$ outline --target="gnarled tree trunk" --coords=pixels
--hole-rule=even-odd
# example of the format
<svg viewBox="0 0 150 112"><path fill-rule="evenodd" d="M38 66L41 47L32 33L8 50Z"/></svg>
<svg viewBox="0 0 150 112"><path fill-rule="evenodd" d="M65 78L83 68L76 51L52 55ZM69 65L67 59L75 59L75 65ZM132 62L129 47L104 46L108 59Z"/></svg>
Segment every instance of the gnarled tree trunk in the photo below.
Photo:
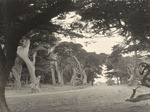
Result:
<svg viewBox="0 0 150 112"><path fill-rule="evenodd" d="M12 69L12 72L15 78L15 89L20 89L21 87L21 75L22 71L23 61L18 55L15 60L15 63ZM36 47L30 51L30 55L33 55L33 63L32 61L34 67L35 64L36 52L39 50L46 50L44 49L48 50L45 48L49 46L45 43L43 44L41 44ZM28 51L29 53L29 50Z"/></svg>
<svg viewBox="0 0 150 112"><path fill-rule="evenodd" d="M83 84L87 84L87 76L85 72L85 71L81 65L81 64L77 58L78 57L74 56L73 57L77 63L77 68L81 76L81 80Z"/></svg>
<svg viewBox="0 0 150 112"><path fill-rule="evenodd" d="M29 71L30 76L31 88L32 91L30 92L39 92L40 91L39 86L40 77L37 77L36 79L35 72L35 65L36 51L33 55L33 62L30 60L28 56L30 44L30 40L24 40L26 41L25 44L25 45L18 47L17 52L18 56L24 61Z"/></svg>

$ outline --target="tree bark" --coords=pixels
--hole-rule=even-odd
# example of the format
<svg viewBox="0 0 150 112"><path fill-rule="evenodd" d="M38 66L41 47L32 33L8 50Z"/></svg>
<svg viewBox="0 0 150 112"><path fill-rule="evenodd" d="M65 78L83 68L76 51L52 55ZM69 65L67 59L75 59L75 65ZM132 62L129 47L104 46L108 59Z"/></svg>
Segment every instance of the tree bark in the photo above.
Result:
<svg viewBox="0 0 150 112"><path fill-rule="evenodd" d="M117 78L117 85L119 85L119 79L118 74L116 78Z"/></svg>
<svg viewBox="0 0 150 112"><path fill-rule="evenodd" d="M27 84L28 86L29 82L29 76L25 76L25 84Z"/></svg>
<svg viewBox="0 0 150 112"><path fill-rule="evenodd" d="M50 62L50 67L52 79L52 85L56 85L55 70L54 69L53 61Z"/></svg>
<svg viewBox="0 0 150 112"><path fill-rule="evenodd" d="M120 78L119 81L120 79L120 84L122 84L122 77L120 77Z"/></svg>
<svg viewBox="0 0 150 112"><path fill-rule="evenodd" d="M21 80L21 75L22 71L23 61L17 56L15 60L15 63L12 69L12 74L14 75L15 79L15 89L21 89L21 82L20 78Z"/></svg>
<svg viewBox="0 0 150 112"><path fill-rule="evenodd" d="M62 87L64 84L63 71L60 73L61 79L60 83Z"/></svg>
<svg viewBox="0 0 150 112"><path fill-rule="evenodd" d="M132 69L135 69L130 66L128 66L128 73L130 76L130 78L128 80L128 85L131 86L132 85L135 78L134 70Z"/></svg>
<svg viewBox="0 0 150 112"><path fill-rule="evenodd" d="M85 71L84 69L82 73L83 75L83 83L82 81L83 84L87 84L87 76L85 72Z"/></svg>
<svg viewBox="0 0 150 112"><path fill-rule="evenodd" d="M83 70L83 69L80 62L79 61L76 56L73 56L73 57L77 63L77 67L79 71L81 76L81 80L83 84L87 84L87 76L85 72L85 70Z"/></svg>
<svg viewBox="0 0 150 112"><path fill-rule="evenodd" d="M15 89L21 89L21 82L20 78L21 80L21 75L23 63L23 61L18 55L15 60L15 63L12 69L12 72L15 78ZM35 56L33 58L33 63L32 61L33 65L35 65L35 61L36 53L38 50L48 50L46 49L48 46L49 45L44 43L42 44L41 44L36 47L30 51L30 55L31 55Z"/></svg>
<svg viewBox="0 0 150 112"><path fill-rule="evenodd" d="M22 86L21 84L21 80L19 79L21 79L20 74L13 70L12 69L13 73L14 75L15 73L14 78L15 76L14 85L14 89L16 90L20 90Z"/></svg>
<svg viewBox="0 0 150 112"><path fill-rule="evenodd" d="M32 63L28 56L30 44L30 40L24 40L26 41L25 44L27 44L19 47L18 46L17 52L18 56L24 61L29 71L30 77L31 86L30 84L31 88L31 92L39 92L40 90L39 85L40 77L37 77L36 79L35 72L35 65L36 51L33 55L33 61Z"/></svg>
<svg viewBox="0 0 150 112"><path fill-rule="evenodd" d="M3 0L3 8L5 28L4 31L5 29L5 44L6 52L7 50L5 57L1 47L0 45L0 112L10 112L10 111L6 103L5 94L5 85L6 81L8 78L13 65L14 65L14 63L16 56L16 52L18 44L18 43L20 40L22 36L18 32L14 32L12 25L12 21L9 17L7 11L7 0Z"/></svg>
<svg viewBox="0 0 150 112"><path fill-rule="evenodd" d="M129 79L129 85L128 83L129 86L133 85L134 82L137 77L141 82L142 78L138 72L137 74L137 51L134 51L134 58L133 62L134 66L133 67L135 68L133 68L131 77ZM135 41L134 39L133 44L136 45L136 40Z"/></svg>
<svg viewBox="0 0 150 112"><path fill-rule="evenodd" d="M52 67L51 70L52 82L53 85L56 85L55 75L54 70Z"/></svg>
<svg viewBox="0 0 150 112"><path fill-rule="evenodd" d="M54 64L56 72L58 79L58 84L61 84L61 80L63 80L61 75L62 75L60 72L57 61L54 61Z"/></svg>
<svg viewBox="0 0 150 112"><path fill-rule="evenodd" d="M5 70L4 72L5 68L5 57L2 50L1 45L0 48L0 112L10 112L10 109L9 111L8 107L6 103L5 94L5 79L6 81L5 76Z"/></svg>
<svg viewBox="0 0 150 112"><path fill-rule="evenodd" d="M73 67L73 74L71 78L70 85L73 86L74 86L74 83L77 76L77 73L75 69Z"/></svg>
<svg viewBox="0 0 150 112"><path fill-rule="evenodd" d="M129 80L127 81L129 81L128 85L130 86L133 85L134 82L137 76L137 72L136 74L137 68L137 51L134 51L134 58L133 62L134 66L133 64L133 70L131 67L130 70L132 74L130 76ZM136 42L133 43L136 44Z"/></svg>

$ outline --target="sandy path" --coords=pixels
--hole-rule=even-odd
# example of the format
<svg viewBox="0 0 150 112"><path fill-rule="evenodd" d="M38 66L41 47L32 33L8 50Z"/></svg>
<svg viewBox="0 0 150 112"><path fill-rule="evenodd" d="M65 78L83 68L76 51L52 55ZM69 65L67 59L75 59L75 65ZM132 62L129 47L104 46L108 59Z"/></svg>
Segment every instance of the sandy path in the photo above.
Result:
<svg viewBox="0 0 150 112"><path fill-rule="evenodd" d="M22 97L30 97L35 96L39 97L43 95L50 95L63 94L68 93L79 92L84 90L88 90L89 91L93 89L93 90L96 88L89 88L87 89L88 88L84 89L72 90L61 91L55 92L48 92L50 93L46 92L42 92L34 94L35 93L21 94L13 94L15 95L10 94L6 95L7 98L11 98Z"/></svg>
<svg viewBox="0 0 150 112"><path fill-rule="evenodd" d="M42 93L35 95L31 94L27 94L16 96L18 95L13 95L7 96L7 100L10 108L13 112L150 112L150 100L138 102L139 103L134 103L126 102L125 99L129 98L131 94L133 88L124 86L101 86L97 87L92 87L84 89L74 90L65 91L48 93ZM150 90L146 88L141 88L137 91L137 95L139 94L150 93Z"/></svg>

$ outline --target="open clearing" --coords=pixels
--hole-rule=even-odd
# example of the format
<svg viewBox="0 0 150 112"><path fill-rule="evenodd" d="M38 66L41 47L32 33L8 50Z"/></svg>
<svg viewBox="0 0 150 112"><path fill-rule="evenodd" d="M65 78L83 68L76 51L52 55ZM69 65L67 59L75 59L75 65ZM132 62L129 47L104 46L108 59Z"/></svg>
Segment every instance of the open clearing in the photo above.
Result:
<svg viewBox="0 0 150 112"><path fill-rule="evenodd" d="M61 87L46 86L42 87L42 92L37 94L34 94L28 93L29 91L28 89L24 90L20 90L16 91L12 90L6 90L6 94L7 100L9 107L12 111L13 112L150 112L150 100L142 101L135 103L126 102L125 100L131 96L133 87L121 86L109 86L103 85L101 86L96 86L83 88L81 87L71 87L67 86ZM150 93L150 89L145 87L140 87L137 91L136 96L141 94Z"/></svg>

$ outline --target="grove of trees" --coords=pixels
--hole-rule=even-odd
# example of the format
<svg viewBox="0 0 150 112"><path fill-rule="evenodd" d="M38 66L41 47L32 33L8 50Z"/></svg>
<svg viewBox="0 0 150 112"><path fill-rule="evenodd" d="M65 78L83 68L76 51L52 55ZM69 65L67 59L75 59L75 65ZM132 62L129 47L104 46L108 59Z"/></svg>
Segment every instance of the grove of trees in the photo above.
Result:
<svg viewBox="0 0 150 112"><path fill-rule="evenodd" d="M140 61L138 59L139 54L142 51L149 52L150 44L150 38L149 40L150 32L150 4L149 0L129 1L123 0L119 1L107 0L41 0L4 0L0 2L0 45L0 112L10 112L6 102L5 95L5 86L8 78L11 72L14 76L16 80L15 81L16 88L21 88L21 81L20 83L22 67L23 69L25 64L28 69L30 79L31 80L27 79L30 84L32 92L36 92L40 91L39 84L40 80L47 75L50 71L52 81L47 81L55 85L57 83L63 85L68 82L72 85L76 84L75 83L75 79L80 79L81 84L86 84L93 80L96 76L96 74L101 74L102 68L100 67L104 64L108 65L108 70L114 70L115 74L120 80L122 82L123 77L129 77L130 86L133 82L136 77L141 78L136 74L137 66ZM82 38L86 36L81 33L85 32L89 32L95 35L101 34L100 35L112 36L115 33L119 34L125 37L125 43L126 47L121 48L118 46L114 46L112 54L109 56L105 54L88 53L83 49L81 45L72 43L66 42L59 43L59 40L53 34L54 32L62 34L65 36L70 36L70 38ZM58 19L62 20L65 19L67 13L73 11L74 11L83 18L77 22L70 25L68 29L63 27L59 24L55 24L51 21L54 17L59 16ZM129 58L123 58L121 54L123 52L125 53L130 52L134 52L133 62L129 62ZM92 24L90 31L88 25ZM37 74L41 72L44 75ZM86 23L83 26L82 22ZM75 32L76 29L79 32ZM46 70L46 73L42 72ZM43 66L41 64L42 62Z"/></svg>

